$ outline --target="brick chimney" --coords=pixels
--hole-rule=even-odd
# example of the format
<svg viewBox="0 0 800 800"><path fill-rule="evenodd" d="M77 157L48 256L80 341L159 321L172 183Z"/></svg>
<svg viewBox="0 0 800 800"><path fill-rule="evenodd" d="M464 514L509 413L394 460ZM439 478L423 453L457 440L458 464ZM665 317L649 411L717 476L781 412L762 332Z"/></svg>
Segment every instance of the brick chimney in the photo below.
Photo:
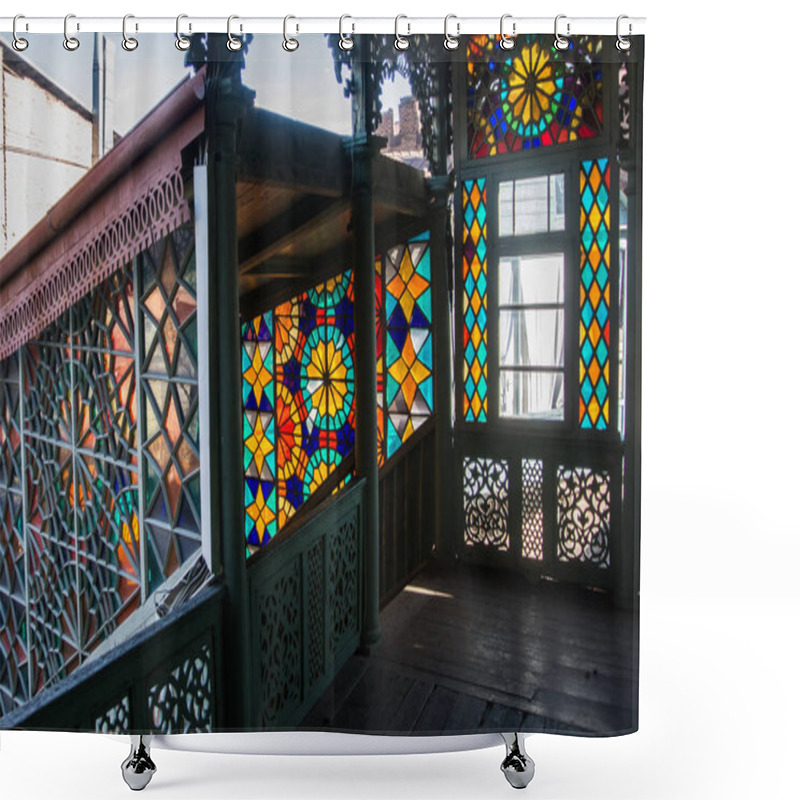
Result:
<svg viewBox="0 0 800 800"><path fill-rule="evenodd" d="M412 96L408 96L401 99L399 109L400 124L398 148L402 150L407 151L418 150L421 146L420 118L418 105L416 100Z"/></svg>
<svg viewBox="0 0 800 800"><path fill-rule="evenodd" d="M388 141L388 147L392 148L395 138L393 108L389 108L382 111L382 119L375 132L378 137L385 137Z"/></svg>

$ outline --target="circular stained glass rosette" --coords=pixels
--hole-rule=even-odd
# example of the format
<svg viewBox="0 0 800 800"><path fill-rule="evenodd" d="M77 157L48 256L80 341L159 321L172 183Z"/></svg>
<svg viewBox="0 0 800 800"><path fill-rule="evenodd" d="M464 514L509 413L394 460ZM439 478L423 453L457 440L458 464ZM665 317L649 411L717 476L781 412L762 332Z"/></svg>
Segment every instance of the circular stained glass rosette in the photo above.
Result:
<svg viewBox="0 0 800 800"><path fill-rule="evenodd" d="M342 456L334 450L328 449L319 449L310 457L305 471L304 482L304 489L306 499L312 495L324 482L342 461Z"/></svg>
<svg viewBox="0 0 800 800"><path fill-rule="evenodd" d="M347 422L352 412L354 399L353 385L354 377L352 351L343 332L332 325L317 327L309 334L303 353L303 363L302 400L307 412L307 424L323 431L337 431Z"/></svg>
<svg viewBox="0 0 800 800"><path fill-rule="evenodd" d="M318 285L312 289L308 290L308 297L312 304L318 308L325 309L330 309L334 308L347 296L350 279L350 272L349 270L341 275L330 279L323 284Z"/></svg>
<svg viewBox="0 0 800 800"><path fill-rule="evenodd" d="M505 120L518 136L527 139L538 137L548 128L562 102L562 66L553 61L550 48L543 46L536 40L529 45L522 46L518 53L507 58L501 79L500 96Z"/></svg>

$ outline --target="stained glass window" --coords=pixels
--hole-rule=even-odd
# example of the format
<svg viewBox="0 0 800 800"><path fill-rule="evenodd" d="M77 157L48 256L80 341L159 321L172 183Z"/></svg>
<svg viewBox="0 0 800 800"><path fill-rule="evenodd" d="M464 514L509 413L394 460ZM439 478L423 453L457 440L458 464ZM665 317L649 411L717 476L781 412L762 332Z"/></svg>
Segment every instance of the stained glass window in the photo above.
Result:
<svg viewBox="0 0 800 800"><path fill-rule="evenodd" d="M375 261L375 311L376 345L377 404L378 466L382 466L386 460L386 415L384 410L385 406L385 358L384 354L385 344L383 258L379 253Z"/></svg>
<svg viewBox="0 0 800 800"><path fill-rule="evenodd" d="M0 362L0 715L7 713L29 698L28 671L28 635L26 615L26 586L23 519L21 436L19 363L17 353Z"/></svg>
<svg viewBox="0 0 800 800"><path fill-rule="evenodd" d="M350 270L277 307L274 311L276 453L278 528L282 526L326 479L354 447L354 340L353 287Z"/></svg>
<svg viewBox="0 0 800 800"><path fill-rule="evenodd" d="M506 51L499 47L500 37L476 36L470 37L467 53L467 133L469 157L473 159L597 137L602 127L602 73L600 65L592 62L600 53L603 40L592 37L572 37L568 51L555 49L553 35L526 35L517 37L515 49Z"/></svg>
<svg viewBox="0 0 800 800"><path fill-rule="evenodd" d="M198 413L196 292L193 225L185 225L109 276L47 328L0 364L0 715L68 675L140 607L145 596L200 547L199 417Z"/></svg>
<svg viewBox="0 0 800 800"><path fill-rule="evenodd" d="M272 332L272 313L268 312L243 325L243 345L242 362L243 378L245 501L245 533L248 546L260 547L275 534L277 522L275 476L274 387L273 380L274 370Z"/></svg>
<svg viewBox="0 0 800 800"><path fill-rule="evenodd" d="M142 434L145 521L148 548L149 586L156 586L198 550L201 543L199 405L197 378L197 356L196 278L193 227L184 226L152 246L142 255L140 311L143 323L143 361L141 371L146 410Z"/></svg>
<svg viewBox="0 0 800 800"><path fill-rule="evenodd" d="M243 325L242 331L245 497L245 514L248 550L253 553L275 535L353 450L355 438L354 358L355 352L352 272L348 270ZM375 258L375 311L377 392L378 462L382 466L433 413L433 370L430 232L425 232Z"/></svg>
<svg viewBox="0 0 800 800"><path fill-rule="evenodd" d="M608 158L581 161L579 190L580 196L579 333L579 398L578 421L582 429L607 430L609 422L610 325L611 292L610 279L610 164Z"/></svg>
<svg viewBox="0 0 800 800"><path fill-rule="evenodd" d="M386 316L386 402L388 417L386 440L386 457L391 457L398 449L431 414L433 407L433 369L431 271L429 243L429 233L427 232L404 244L388 249L385 260Z"/></svg>
<svg viewBox="0 0 800 800"><path fill-rule="evenodd" d="M463 231L462 235L463 325L464 364L463 369L464 391L463 406L465 421L487 421L488 376L487 320L486 179L479 178L463 180L462 192Z"/></svg>

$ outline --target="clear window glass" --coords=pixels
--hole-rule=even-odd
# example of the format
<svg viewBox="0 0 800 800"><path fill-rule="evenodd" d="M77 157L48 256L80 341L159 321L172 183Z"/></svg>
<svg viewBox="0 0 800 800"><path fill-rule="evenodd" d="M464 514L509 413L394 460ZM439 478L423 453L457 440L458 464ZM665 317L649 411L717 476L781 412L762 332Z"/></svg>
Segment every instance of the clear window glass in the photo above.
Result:
<svg viewBox="0 0 800 800"><path fill-rule="evenodd" d="M499 262L499 334L500 414L504 416L564 420L564 330L565 326L564 263L563 253L539 255L524 255L502 258Z"/></svg>
<svg viewBox="0 0 800 800"><path fill-rule="evenodd" d="M499 207L499 232L501 237L510 236L519 236L558 231L563 231L565 227L564 204L564 173L521 180L513 180L500 183L498 199Z"/></svg>

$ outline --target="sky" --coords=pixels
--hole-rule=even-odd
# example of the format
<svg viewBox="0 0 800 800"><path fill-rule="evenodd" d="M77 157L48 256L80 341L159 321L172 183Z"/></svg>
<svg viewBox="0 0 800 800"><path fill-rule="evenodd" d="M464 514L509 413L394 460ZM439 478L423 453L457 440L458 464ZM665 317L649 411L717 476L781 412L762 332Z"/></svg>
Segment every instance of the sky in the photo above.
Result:
<svg viewBox="0 0 800 800"><path fill-rule="evenodd" d="M344 97L343 87L336 82L332 56L323 35L309 35L301 38L301 45L294 53L287 53L281 46L282 37L274 35L258 35L250 45L243 77L244 83L256 91L256 104L281 114L343 134L350 133L350 101ZM114 70L114 129L123 135L166 94L191 71L183 65L184 54L175 49L173 34L149 34L140 37L137 50L128 52L119 47L116 36L111 36ZM85 106L91 109L93 34L80 36L81 45L76 51L68 52L62 46L63 37L59 35L36 34L24 56ZM395 119L400 98L411 93L407 81L399 77L384 86L384 108L395 108ZM1 38L10 42L10 36L3 34Z"/></svg>

